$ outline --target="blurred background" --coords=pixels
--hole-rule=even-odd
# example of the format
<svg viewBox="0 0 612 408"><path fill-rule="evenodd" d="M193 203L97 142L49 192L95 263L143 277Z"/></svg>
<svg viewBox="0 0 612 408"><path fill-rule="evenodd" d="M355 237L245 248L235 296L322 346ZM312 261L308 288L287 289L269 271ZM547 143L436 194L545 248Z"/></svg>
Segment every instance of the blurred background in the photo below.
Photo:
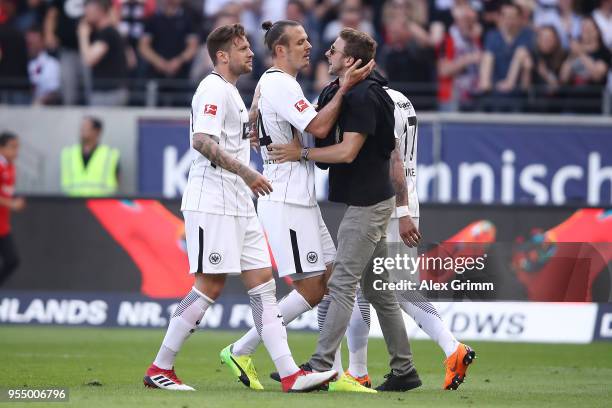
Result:
<svg viewBox="0 0 612 408"><path fill-rule="evenodd" d="M297 77L308 97L314 99L330 79L324 54L344 26L369 32L378 42L377 67L414 105L419 119L418 160L418 192L421 205L421 229L427 245L420 249L421 254L445 243L476 242L481 250L495 255L487 266L488 276L504 289L497 302L484 305L480 297L438 303L442 315L459 339L589 343L595 339L612 340L611 274L612 248L612 0L389 0L385 1L335 0L91 0L0 0L0 129L9 141L0 148L0 195L1 252L0 323L148 327L165 327L170 312L192 283L188 275L180 203L189 167L189 105L198 82L213 69L204 39L218 25L240 22L246 27L255 56L255 70L237 83L245 102L249 105L258 77L271 64L263 45L262 20L292 19L303 23L313 46L310 68ZM243 329L252 325L248 303L239 280L231 279L224 297L208 312L201 327ZM344 209L327 201L327 174L317 171L317 192L324 216L334 237ZM307 314L289 327L316 331L316 314ZM421 276L444 282L446 274L426 271ZM445 250L459 257L467 249L454 245ZM261 156L253 151L251 166L261 169ZM281 294L288 292L290 281L279 284ZM413 337L424 334L408 322ZM105 43L103 53L91 44ZM381 335L374 322L373 335Z"/></svg>

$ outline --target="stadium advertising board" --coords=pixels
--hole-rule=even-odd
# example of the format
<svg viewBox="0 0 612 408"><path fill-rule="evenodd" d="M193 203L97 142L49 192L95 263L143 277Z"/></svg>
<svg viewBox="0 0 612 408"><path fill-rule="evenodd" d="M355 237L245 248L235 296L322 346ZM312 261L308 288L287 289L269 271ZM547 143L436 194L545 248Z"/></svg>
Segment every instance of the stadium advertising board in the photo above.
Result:
<svg viewBox="0 0 612 408"><path fill-rule="evenodd" d="M461 340L563 343L588 343L594 340L612 341L612 309L609 304L583 303L561 304L553 303L499 302L485 304L481 303L447 303L434 303L453 333ZM180 299L154 299L137 295L104 293L72 293L0 291L0 324L25 325L23 324L108 327L162 328L166 326ZM247 297L231 295L221 297L208 311L200 324L200 329L244 330L253 327L252 315ZM304 314L288 325L291 330L318 331L316 309ZM428 338L409 317L405 316L409 338L424 339ZM376 318L371 321L370 337L382 337L382 332ZM372 307L372 316L376 315Z"/></svg>
<svg viewBox="0 0 612 408"><path fill-rule="evenodd" d="M612 202L612 143L610 127L592 126L493 124L439 123L439 139L435 135L431 123L422 123L419 128L418 165L418 189L421 202L548 205L598 205L609 206ZM188 153L188 123L184 121L160 120L140 120L138 128L139 191L143 194L162 195L169 198L180 196L184 188L191 158ZM326 174L320 171L317 182L319 199L326 198ZM261 160L258 154L252 154L252 165L260 168Z"/></svg>
<svg viewBox="0 0 612 408"><path fill-rule="evenodd" d="M599 306L596 321L594 327L594 340L601 340L612 341L612 303L606 303Z"/></svg>
<svg viewBox="0 0 612 408"><path fill-rule="evenodd" d="M0 323L148 327L164 327L175 304L191 287L192 281L187 272L183 225L177 200L64 199L32 198L29 203L30 214L17 214L14 219L15 240L23 263L0 293ZM612 258L612 210L590 208L424 205L421 214L423 232L430 245L420 249L421 257L444 248L443 255L456 260L468 250L484 249L489 256L485 262L484 277L493 278L499 288L492 298L453 296L457 301L437 303L448 325L461 338L502 341L589 342L592 338L611 340L612 311L608 303L611 298L610 266ZM229 278L223 296L207 316L202 326L212 329L241 329L251 326L251 312L240 279ZM321 211L331 233L335 237L344 208L324 202ZM442 284L449 281L457 271L421 270L420 279ZM312 312L291 323L291 328L317 330L316 313ZM279 298L291 289L291 281L279 280L277 284ZM432 291L430 298L437 302L448 298ZM479 246L457 246L456 242L478 242ZM411 332L417 338L423 335L412 325ZM579 251L580 256L564 250L568 246ZM374 323L372 335L381 334ZM150 234L151 225L156 225L156 234ZM521 261L524 254L529 255L526 263ZM473 282L477 276L465 273ZM43 219L46 227L41 229Z"/></svg>

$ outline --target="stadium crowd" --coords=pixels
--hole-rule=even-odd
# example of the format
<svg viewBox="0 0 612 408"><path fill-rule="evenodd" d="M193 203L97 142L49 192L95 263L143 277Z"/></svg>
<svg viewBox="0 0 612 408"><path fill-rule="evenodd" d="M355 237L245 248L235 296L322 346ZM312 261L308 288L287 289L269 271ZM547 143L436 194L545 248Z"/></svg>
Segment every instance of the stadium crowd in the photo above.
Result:
<svg viewBox="0 0 612 408"><path fill-rule="evenodd" d="M240 22L246 27L256 58L252 76L238 83L248 103L260 74L271 64L263 43L262 21L288 19L300 21L309 33L312 46L310 69L298 77L307 95L314 98L330 79L324 54L343 27L352 27L372 34L378 42L377 66L389 79L393 87L408 95L418 110L602 113L610 112L609 101L612 90L612 0L257 0L0 0L0 103L23 104L187 106L197 84L213 67L204 45L207 34L218 25Z"/></svg>

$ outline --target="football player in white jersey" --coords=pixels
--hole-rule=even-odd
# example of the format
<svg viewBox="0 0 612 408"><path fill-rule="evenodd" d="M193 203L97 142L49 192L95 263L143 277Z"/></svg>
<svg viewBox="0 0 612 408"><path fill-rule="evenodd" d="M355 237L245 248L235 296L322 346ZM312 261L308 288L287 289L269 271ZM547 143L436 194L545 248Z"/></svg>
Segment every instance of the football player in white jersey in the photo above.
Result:
<svg viewBox="0 0 612 408"><path fill-rule="evenodd" d="M419 204L416 186L417 167L418 122L414 107L406 96L395 90L387 88L387 92L395 104L394 114L397 142L392 171L396 191L404 189L408 198L408 202L398 206L392 215L387 230L387 242L399 251L403 251L400 245L403 241L407 246L407 255L414 259L418 256L415 242L403 232L419 226ZM468 365L472 363L476 353L468 346L460 343L445 325L434 305L418 292L414 291L396 291L399 305L419 326L427 335L439 345L447 357L445 362L446 374L443 389L457 389L464 379ZM368 374L364 369L367 365L367 333L348 330L347 335L349 343L359 344L350 356L349 373L358 379ZM407 271L392 270L389 275L396 281L413 279L416 275L405 276Z"/></svg>
<svg viewBox="0 0 612 408"><path fill-rule="evenodd" d="M255 326L282 378L282 389L286 392L304 392L318 388L337 375L333 370L322 373L307 372L297 366L287 343L286 329L277 303L269 253L262 228L255 213L251 192L259 196L271 193L273 188L264 176L249 168L248 112L235 85L240 75L251 72L253 55L241 24L218 27L207 37L207 47L215 68L213 72L201 81L192 101L190 133L194 159L191 166L187 186L183 195L182 210L184 215L190 273L194 273L194 287L180 303L170 320L167 332L156 358L145 374L144 386L169 390L194 390L179 379L174 370L175 357L190 334L194 332L205 313L222 291L227 274L239 274L248 290ZM254 371L252 365L244 364L245 370Z"/></svg>
<svg viewBox="0 0 612 408"><path fill-rule="evenodd" d="M262 75L258 85L257 108L259 140L264 166L264 174L270 181L274 191L258 200L258 214L267 235L280 277L291 276L295 289L278 303L286 324L320 303L323 297L335 257L336 249L322 217L316 198L315 187L314 162L305 160L280 164L270 159L267 146L273 143L291 143L295 137L303 147L314 147L314 137L325 138L332 129L339 114L343 95L353 86L368 75L373 67L372 62L357 70L360 59L346 72L345 80L335 96L319 113L305 96L296 78L299 72L309 64L311 45L303 26L294 21L285 20L274 23L266 22L262 26L266 32L264 39L267 47L272 52L273 66ZM262 341L256 329L251 329L248 333L221 352L226 355L225 362L242 381L241 372L246 370L235 362L239 357L248 358ZM341 378L329 385L329 391L350 391L373 392L349 378ZM339 350L334 370L342 370ZM250 385L256 381L247 378L243 383Z"/></svg>

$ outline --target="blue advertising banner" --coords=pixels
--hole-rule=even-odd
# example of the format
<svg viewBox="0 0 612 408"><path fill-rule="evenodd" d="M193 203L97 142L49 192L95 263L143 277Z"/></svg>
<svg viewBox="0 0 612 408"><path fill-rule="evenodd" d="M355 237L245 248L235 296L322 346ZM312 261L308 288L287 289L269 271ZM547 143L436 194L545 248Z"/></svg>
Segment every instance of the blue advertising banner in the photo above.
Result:
<svg viewBox="0 0 612 408"><path fill-rule="evenodd" d="M490 204L571 205L610 206L612 200L612 128L603 126L583 126L499 124L489 123L438 123L440 131L435 135L431 121L419 125L418 158L418 189L420 202ZM188 122L183 120L140 120L139 125L139 193L146 195L162 195L169 198L180 197L185 186L190 163ZM327 198L327 174L317 170L317 193L320 200ZM261 158L258 153L251 152L251 165L261 170Z"/></svg>
<svg viewBox="0 0 612 408"><path fill-rule="evenodd" d="M437 179L437 202L523 204L550 205L578 204L609 206L612 202L612 129L599 126L515 125L503 124L468 124L448 123L442 125L441 138L441 160L437 168L426 166L419 168L419 198L425 202L433 194L432 180Z"/></svg>

